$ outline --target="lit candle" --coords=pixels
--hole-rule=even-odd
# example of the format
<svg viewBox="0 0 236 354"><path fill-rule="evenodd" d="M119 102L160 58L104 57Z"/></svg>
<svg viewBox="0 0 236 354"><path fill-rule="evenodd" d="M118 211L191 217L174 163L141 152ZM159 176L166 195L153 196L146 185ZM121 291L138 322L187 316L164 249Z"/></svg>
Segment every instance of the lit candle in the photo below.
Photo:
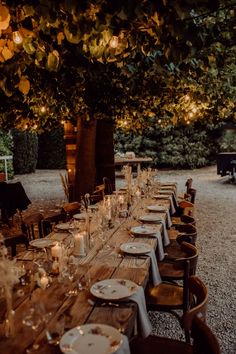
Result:
<svg viewBox="0 0 236 354"><path fill-rule="evenodd" d="M78 233L74 235L74 254L77 255L81 256L85 255L85 240L86 232L84 231L79 233Z"/></svg>
<svg viewBox="0 0 236 354"><path fill-rule="evenodd" d="M48 287L49 281L48 277L44 275L44 277L43 275L40 279L40 286L42 289L46 289L47 285Z"/></svg>
<svg viewBox="0 0 236 354"><path fill-rule="evenodd" d="M51 247L51 254L53 258L55 258L60 259L62 256L62 247L57 243L55 246Z"/></svg>
<svg viewBox="0 0 236 354"><path fill-rule="evenodd" d="M125 201L124 195L119 195L118 199L120 204L123 205Z"/></svg>

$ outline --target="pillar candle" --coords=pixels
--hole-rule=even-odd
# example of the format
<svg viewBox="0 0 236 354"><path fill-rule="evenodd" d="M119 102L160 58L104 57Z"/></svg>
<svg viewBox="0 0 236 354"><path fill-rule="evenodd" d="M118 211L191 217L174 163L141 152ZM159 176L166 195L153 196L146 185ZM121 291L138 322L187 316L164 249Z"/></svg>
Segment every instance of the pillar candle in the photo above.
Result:
<svg viewBox="0 0 236 354"><path fill-rule="evenodd" d="M75 244L74 250L74 254L79 255L85 255L85 240L86 232L83 231L83 232L78 233L74 235L74 246Z"/></svg>
<svg viewBox="0 0 236 354"><path fill-rule="evenodd" d="M51 247L51 254L53 258L55 258L60 259L62 256L62 247L58 244L54 245L56 246Z"/></svg>

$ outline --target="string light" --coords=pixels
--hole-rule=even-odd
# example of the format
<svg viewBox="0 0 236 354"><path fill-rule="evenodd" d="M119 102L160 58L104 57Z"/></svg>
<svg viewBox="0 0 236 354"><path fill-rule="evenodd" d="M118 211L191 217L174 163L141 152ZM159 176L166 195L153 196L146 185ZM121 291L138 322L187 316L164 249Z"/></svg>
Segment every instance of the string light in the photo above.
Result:
<svg viewBox="0 0 236 354"><path fill-rule="evenodd" d="M42 106L40 110L41 110L42 113L45 113L46 111L46 110L45 106Z"/></svg>
<svg viewBox="0 0 236 354"><path fill-rule="evenodd" d="M14 31L13 34L13 42L16 44L21 44L23 40L23 38L20 32L18 31Z"/></svg>
<svg viewBox="0 0 236 354"><path fill-rule="evenodd" d="M109 44L110 47L113 48L117 48L119 41L118 37L117 36L113 36L110 41Z"/></svg>

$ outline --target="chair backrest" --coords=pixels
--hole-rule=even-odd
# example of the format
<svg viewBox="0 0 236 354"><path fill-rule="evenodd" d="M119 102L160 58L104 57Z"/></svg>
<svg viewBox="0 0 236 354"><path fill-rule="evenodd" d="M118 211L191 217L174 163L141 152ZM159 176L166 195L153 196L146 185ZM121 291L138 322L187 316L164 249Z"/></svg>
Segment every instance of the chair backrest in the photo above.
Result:
<svg viewBox="0 0 236 354"><path fill-rule="evenodd" d="M180 258L175 259L173 267L175 270L175 268L179 270L182 269L184 273L183 278L183 312L186 312L189 308L190 304L189 299L189 280L190 276L195 274L196 272L197 263L198 259L198 252L197 248L193 245L189 243L185 242L182 242L180 246L181 246L181 250L185 253L185 256Z"/></svg>
<svg viewBox="0 0 236 354"><path fill-rule="evenodd" d="M191 224L195 226L196 224L195 218L193 216L187 215L181 215L180 218L181 222L188 224Z"/></svg>
<svg viewBox="0 0 236 354"><path fill-rule="evenodd" d="M191 244L195 246L197 238L197 232L193 233L189 233L185 234L186 233L180 234L176 237L176 242L179 244L183 243L181 242L186 242Z"/></svg>
<svg viewBox="0 0 236 354"><path fill-rule="evenodd" d="M192 275L189 279L188 285L189 289L189 308L183 315L181 319L181 323L183 328L188 331L192 328L193 319L197 316L201 321L205 321L206 317L207 306L208 296L208 292L207 288L201 279L194 275Z"/></svg>
<svg viewBox="0 0 236 354"><path fill-rule="evenodd" d="M193 354L220 354L220 347L217 339L209 327L202 320L197 317L196 316L193 320L192 326L191 335L193 339Z"/></svg>
<svg viewBox="0 0 236 354"><path fill-rule="evenodd" d="M90 195L90 200L91 204L94 204L102 200L103 200L105 193L105 185L103 184L99 185L98 184L95 188L94 192Z"/></svg>
<svg viewBox="0 0 236 354"><path fill-rule="evenodd" d="M193 179L192 178L188 178L185 184L186 188L186 193L189 194L189 191L192 187Z"/></svg>
<svg viewBox="0 0 236 354"><path fill-rule="evenodd" d="M66 216L66 220L68 220L72 218L74 214L79 213L81 208L81 204L80 203L75 201L76 202L65 203L62 207L62 212L64 212Z"/></svg>
<svg viewBox="0 0 236 354"><path fill-rule="evenodd" d="M185 337L187 342L190 343L191 334L191 330L193 322L193 320L197 315L203 321L205 321L206 315L208 295L207 289L205 285L199 278L194 275L189 277L187 286L188 292L185 296L188 296L188 305L185 309L182 316L181 321L182 326L185 332Z"/></svg>
<svg viewBox="0 0 236 354"><path fill-rule="evenodd" d="M197 232L197 230L195 226L190 223L188 224L179 224L175 225L175 229L176 229L181 233L188 234L192 234Z"/></svg>
<svg viewBox="0 0 236 354"><path fill-rule="evenodd" d="M29 243L28 237L25 235L20 235L19 233L19 235L7 237L5 238L4 239L5 246L11 250L11 257L15 257L17 252L17 245L25 245L26 249L28 247Z"/></svg>
<svg viewBox="0 0 236 354"><path fill-rule="evenodd" d="M197 192L196 189L192 188L191 187L189 192L190 198L190 202L194 204L195 203L196 193Z"/></svg>
<svg viewBox="0 0 236 354"><path fill-rule="evenodd" d="M45 236L43 230L43 215L40 213L33 213L23 218L21 225L22 231L28 238L29 241L34 239L37 238L41 238Z"/></svg>
<svg viewBox="0 0 236 354"><path fill-rule="evenodd" d="M176 264L178 264L182 263L184 268L185 268L185 264L187 263L187 274L184 276L188 278L196 273L196 270L198 258L199 252L198 254L198 249L193 245L184 241L183 241L180 246L181 246L181 250L185 253L185 257L178 258L174 261L176 261Z"/></svg>
<svg viewBox="0 0 236 354"><path fill-rule="evenodd" d="M103 177L103 181L105 189L104 190L105 195L109 194L107 195L109 195L113 193L112 183L111 182L109 178L107 177Z"/></svg>

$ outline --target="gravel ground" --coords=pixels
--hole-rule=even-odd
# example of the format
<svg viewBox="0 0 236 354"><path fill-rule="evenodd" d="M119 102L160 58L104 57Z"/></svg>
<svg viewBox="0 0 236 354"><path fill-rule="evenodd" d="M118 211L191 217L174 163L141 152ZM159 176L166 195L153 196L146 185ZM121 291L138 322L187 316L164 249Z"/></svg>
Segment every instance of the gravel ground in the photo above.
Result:
<svg viewBox="0 0 236 354"><path fill-rule="evenodd" d="M188 177L193 177L193 187L197 189L196 202L196 211L195 215L197 220L198 240L197 246L200 248L200 254L198 264L197 275L207 284L209 291L209 300L207 321L209 325L218 338L221 346L222 354L236 354L236 289L235 285L236 277L236 254L235 250L236 242L236 185L229 183L229 178L217 176L216 171L216 166L193 170L169 171L159 171L159 179L162 181L174 181L178 182L178 191L180 195L185 189L185 182ZM64 200L64 196L60 178L60 171L41 171L28 175L16 176L16 179L21 181L27 193L33 204L42 204L60 203ZM159 335L170 335L171 337L182 338L182 333L174 324L173 317L167 314L160 314L155 312L151 312L150 317L155 329L153 332ZM118 186L121 181L117 181Z"/></svg>

